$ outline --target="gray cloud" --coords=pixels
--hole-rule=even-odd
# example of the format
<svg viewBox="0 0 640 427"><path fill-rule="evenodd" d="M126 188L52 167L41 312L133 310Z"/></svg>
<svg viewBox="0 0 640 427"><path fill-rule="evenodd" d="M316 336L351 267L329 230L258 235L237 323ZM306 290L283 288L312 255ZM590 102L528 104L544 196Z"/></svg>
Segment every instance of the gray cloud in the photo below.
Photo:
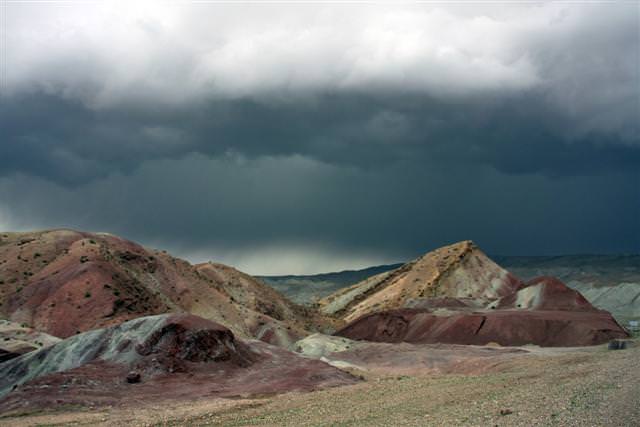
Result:
<svg viewBox="0 0 640 427"><path fill-rule="evenodd" d="M12 201L7 217L38 226L69 226L111 231L197 260L212 259L230 262L254 273L317 271L339 267L403 260L448 242L472 238L489 252L514 254L637 251L640 234L637 224L638 199L630 197L637 192L637 182L629 181L629 173L553 178L538 174L507 175L487 166L426 163L421 159L409 159L376 171L322 163L299 156L252 159L231 156L214 160L198 154L181 159L148 161L131 175L114 175L91 182L73 190L35 178L17 177L0 179L0 199Z"/></svg>
<svg viewBox="0 0 640 427"><path fill-rule="evenodd" d="M3 103L0 112L5 119L0 125L0 131L8 138L0 147L0 154L6 161L0 163L0 173L21 172L40 176L68 185L77 185L117 170L129 173L146 160L177 157L193 152L215 157L234 152L249 157L301 155L329 163L375 168L407 158L421 157L430 162L483 163L512 174L539 172L552 175L597 174L617 169L634 170L640 158L640 146L616 132L591 131L577 141L567 133L572 120L549 111L543 94L536 90L520 94L496 99L468 98L462 103L412 95L383 97L370 95L338 94L317 97L311 102L298 102L286 105L266 104L247 99L231 101L212 101L159 113L127 110L96 113L76 103L45 95L24 96L19 103Z"/></svg>
<svg viewBox="0 0 640 427"><path fill-rule="evenodd" d="M134 101L154 100L166 104L179 104L203 97L229 98L258 97L297 97L301 94L348 89L368 91L372 88L447 94L471 93L485 90L526 88L537 82L536 69L530 62L526 47L512 44L510 40L528 31L542 32L548 20L562 12L555 7L531 8L505 22L490 16L468 16L443 8L371 6L367 7L308 5L304 6L242 5L196 5L164 4L142 9L132 7L116 9L110 4L77 5L72 8L17 4L8 8L8 91L26 91L35 88L79 100L97 109Z"/></svg>
<svg viewBox="0 0 640 427"><path fill-rule="evenodd" d="M529 4L517 6L439 5L304 5L288 7L175 4L117 9L106 3L65 6L18 4L3 5L8 20L0 97L0 227L16 229L61 226L112 231L198 259L213 258L229 261L253 272L317 271L334 267L401 260L450 241L473 238L493 254L640 251L640 202L639 59L638 8L631 4Z"/></svg>

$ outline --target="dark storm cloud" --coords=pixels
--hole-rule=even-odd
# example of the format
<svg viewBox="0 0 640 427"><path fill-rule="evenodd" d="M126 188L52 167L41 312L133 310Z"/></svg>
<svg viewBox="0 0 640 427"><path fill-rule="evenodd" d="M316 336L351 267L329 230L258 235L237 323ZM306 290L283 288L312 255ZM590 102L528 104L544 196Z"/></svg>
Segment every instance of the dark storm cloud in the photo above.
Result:
<svg viewBox="0 0 640 427"><path fill-rule="evenodd" d="M108 111L99 113L75 101L44 94L30 94L20 97L14 96L4 98L0 104L0 133L5 137L0 147L0 174L7 174L19 172L35 175L68 185L76 185L104 176L114 170L131 171L146 159L182 154L190 149L188 140L181 130L167 127L167 115L129 111Z"/></svg>
<svg viewBox="0 0 640 427"><path fill-rule="evenodd" d="M0 173L25 172L74 186L113 171L130 171L145 161L197 153L215 156L231 151L249 156L301 154L327 162L366 166L405 157L450 158L453 151L457 161L482 162L512 173L541 171L552 174L588 173L633 164L640 141L638 126L640 72L638 10L634 5L531 5L501 8L446 7L305 7L282 9L266 6L250 12L244 7L165 6L142 11L133 6L123 12L111 10L108 5L81 5L64 9L16 4L8 8L8 42L4 60L0 131L6 136ZM256 17L274 18L266 23Z"/></svg>
<svg viewBox="0 0 640 427"><path fill-rule="evenodd" d="M599 5L545 4L473 11L473 7L297 7L277 13L273 6L249 13L246 8L213 6L195 11L193 6L163 6L149 11L132 9L115 21L95 4L60 10L14 5L8 10L9 33L0 103L0 228L69 227L107 230L176 251L193 259L218 258L255 272L314 271L367 263L401 260L442 244L472 237L490 252L503 254L640 251L640 140L638 8L633 5Z"/></svg>
<svg viewBox="0 0 640 427"><path fill-rule="evenodd" d="M303 257L309 272L348 265L355 259L383 262L406 259L445 243L471 238L491 253L545 253L630 251L637 250L638 228L634 225L639 207L637 199L630 198L638 188L627 174L611 174L606 177L585 176L557 179L536 175L506 175L492 168L473 165L457 168L446 165L426 165L419 159L409 159L375 171L329 165L300 157L247 159L233 157L216 159L194 155L178 160L150 161L129 176L116 175L70 190L42 180L24 177L0 180L0 198L12 201L11 219L29 224L53 226L70 226L110 231L199 260L212 259L229 262L255 272L300 271Z"/></svg>
<svg viewBox="0 0 640 427"><path fill-rule="evenodd" d="M328 163L350 165L365 168L378 168L402 159L420 157L427 163L442 162L458 165L483 163L512 174L538 172L553 175L596 174L614 170L635 170L640 159L640 144L612 132L592 131L576 139L568 135L568 120L550 112L543 96L532 91L516 96L506 96L490 103L477 98L453 103L422 96L370 96L354 94L327 95L310 101L284 105L259 103L253 100L211 101L184 108L154 114L147 111L95 112L74 102L44 95L21 98L18 102L3 103L0 112L4 118L0 130L7 139L0 147L2 174L21 172L43 177L67 185L78 185L115 171L130 172L146 160L177 157L190 153L219 156L230 152L250 157L303 155Z"/></svg>

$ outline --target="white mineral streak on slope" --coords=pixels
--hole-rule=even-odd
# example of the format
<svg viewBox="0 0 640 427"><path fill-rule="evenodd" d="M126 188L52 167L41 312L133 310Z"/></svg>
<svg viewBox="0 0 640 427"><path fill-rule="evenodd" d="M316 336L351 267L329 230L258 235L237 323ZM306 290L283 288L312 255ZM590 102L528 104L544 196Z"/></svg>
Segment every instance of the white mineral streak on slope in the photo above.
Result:
<svg viewBox="0 0 640 427"><path fill-rule="evenodd" d="M136 345L143 342L171 316L166 314L137 319L109 328L89 331L69 338L51 347L38 350L0 364L0 396L7 394L14 383L22 384L34 378L52 373L65 371L76 368L97 358L101 360L122 363L130 363L136 358ZM13 369L27 362L28 366L26 373L20 373L20 378L15 378L17 373ZM128 340L132 341L130 345L124 346L124 342Z"/></svg>
<svg viewBox="0 0 640 427"><path fill-rule="evenodd" d="M578 285L569 283L569 285L580 292L585 298L595 306L610 312L619 320L624 322L635 319L640 319L640 283L621 283L614 286L602 286L598 287L582 284Z"/></svg>

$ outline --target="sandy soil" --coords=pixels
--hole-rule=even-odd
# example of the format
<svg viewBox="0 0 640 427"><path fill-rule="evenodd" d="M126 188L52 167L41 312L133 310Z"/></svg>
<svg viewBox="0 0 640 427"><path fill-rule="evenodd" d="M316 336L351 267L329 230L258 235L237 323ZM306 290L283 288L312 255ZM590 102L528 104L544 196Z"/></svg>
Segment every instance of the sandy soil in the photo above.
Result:
<svg viewBox="0 0 640 427"><path fill-rule="evenodd" d="M403 376L366 375L368 382L309 393L292 393L258 399L206 399L185 403L166 402L142 407L133 405L107 409L61 408L55 413L34 413L0 419L0 425L23 426L46 425L107 425L112 426L163 425L178 426L223 425L227 426L268 425L314 426L319 425L403 425L528 426L532 425L571 426L640 426L640 347L618 351L608 351L605 346L576 349L535 349L531 354L498 362L491 372L478 375L447 374L409 377Z"/></svg>

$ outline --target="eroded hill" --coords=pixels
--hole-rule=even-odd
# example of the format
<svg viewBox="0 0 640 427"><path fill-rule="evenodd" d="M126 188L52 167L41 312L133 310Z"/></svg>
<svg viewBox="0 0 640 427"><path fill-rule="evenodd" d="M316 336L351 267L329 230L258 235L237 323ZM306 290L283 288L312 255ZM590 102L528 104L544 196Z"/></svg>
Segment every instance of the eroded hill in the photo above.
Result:
<svg viewBox="0 0 640 427"><path fill-rule="evenodd" d="M170 312L189 312L228 326L241 336L262 338L268 341L286 344L306 334L308 329L316 329L322 326L322 319L307 310L292 303L278 293L250 276L221 264L202 264L194 266L163 251L149 249L135 243L110 234L80 232L69 230L53 230L31 233L0 233L0 316L62 338L93 329L114 325L137 317Z"/></svg>
<svg viewBox="0 0 640 427"><path fill-rule="evenodd" d="M338 316L348 322L364 315L379 311L400 308L414 300L442 297L462 298L481 301L493 300L511 293L518 289L522 284L520 280L493 262L472 241L465 241L443 247L428 253L396 269L376 275L320 300L321 311L329 315Z"/></svg>
<svg viewBox="0 0 640 427"><path fill-rule="evenodd" d="M571 288L577 290L592 304L598 308L611 312L617 320L626 325L630 320L640 320L640 255L578 255L556 256L497 256L491 258L498 264L522 280L529 280L541 276L554 276ZM399 268L402 264L376 266L361 270L329 273L303 276L286 276L264 277L265 282L297 303L311 305L319 299L327 297L374 275Z"/></svg>
<svg viewBox="0 0 640 427"><path fill-rule="evenodd" d="M189 401L199 398L246 396L308 390L357 383L358 379L320 361L299 356L286 350L257 341L239 339L227 328L214 322L189 314L168 314L138 318L112 327L90 331L66 339L55 344L0 364L0 413L16 410L54 408L63 405L114 405L129 400L143 402L168 400Z"/></svg>

